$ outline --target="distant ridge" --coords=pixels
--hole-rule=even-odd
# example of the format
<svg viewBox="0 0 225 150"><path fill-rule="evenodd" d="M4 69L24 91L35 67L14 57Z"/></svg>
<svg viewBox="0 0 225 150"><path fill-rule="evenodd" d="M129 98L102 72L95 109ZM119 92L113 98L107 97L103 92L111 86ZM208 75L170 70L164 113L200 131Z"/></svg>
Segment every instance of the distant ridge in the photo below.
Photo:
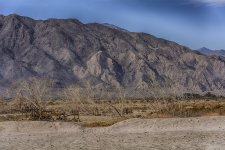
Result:
<svg viewBox="0 0 225 150"><path fill-rule="evenodd" d="M225 50L220 49L222 50L212 50L205 47L202 47L204 48L200 48L199 50L196 50L206 55L212 56L213 55L220 56L224 56L225 58Z"/></svg>

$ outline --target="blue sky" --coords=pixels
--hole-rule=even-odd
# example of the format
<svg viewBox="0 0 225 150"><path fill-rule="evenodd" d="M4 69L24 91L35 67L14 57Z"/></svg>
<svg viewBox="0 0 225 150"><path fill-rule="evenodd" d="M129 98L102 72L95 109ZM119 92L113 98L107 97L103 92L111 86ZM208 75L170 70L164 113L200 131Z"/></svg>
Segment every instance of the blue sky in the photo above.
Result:
<svg viewBox="0 0 225 150"><path fill-rule="evenodd" d="M0 0L0 14L9 15L7 14L15 13L21 15L28 16L36 19L59 18L76 18L84 23L95 22L113 24L127 29L131 31L140 32L144 32L163 38L174 41L191 48L196 49L204 46L213 49L225 49L225 0Z"/></svg>

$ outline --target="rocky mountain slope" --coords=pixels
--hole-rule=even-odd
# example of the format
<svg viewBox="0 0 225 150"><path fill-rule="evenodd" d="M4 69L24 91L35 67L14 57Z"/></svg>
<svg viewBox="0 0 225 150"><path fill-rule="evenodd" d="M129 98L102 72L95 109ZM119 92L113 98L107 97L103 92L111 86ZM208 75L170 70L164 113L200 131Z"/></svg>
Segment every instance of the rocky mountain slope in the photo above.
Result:
<svg viewBox="0 0 225 150"><path fill-rule="evenodd" d="M74 84L81 86L91 85L93 87L103 87L107 86L112 87L141 88L146 89L153 86L160 87L172 87L180 92L185 90L202 91L209 91L225 88L225 59L216 56L212 57L195 52L188 48L166 40L157 38L151 35L143 33L124 32L111 27L95 23L91 24L84 24L74 19L62 20L64 19L34 20L30 18L16 15L11 15L7 16L0 16L0 86L8 86L13 82L21 79L25 79L29 77L43 77L53 79L59 87Z"/></svg>
<svg viewBox="0 0 225 150"><path fill-rule="evenodd" d="M200 50L196 50L206 55L213 56L211 55L220 56L224 56L225 58L225 50L220 49L222 50L213 50L203 47L203 48L198 49Z"/></svg>

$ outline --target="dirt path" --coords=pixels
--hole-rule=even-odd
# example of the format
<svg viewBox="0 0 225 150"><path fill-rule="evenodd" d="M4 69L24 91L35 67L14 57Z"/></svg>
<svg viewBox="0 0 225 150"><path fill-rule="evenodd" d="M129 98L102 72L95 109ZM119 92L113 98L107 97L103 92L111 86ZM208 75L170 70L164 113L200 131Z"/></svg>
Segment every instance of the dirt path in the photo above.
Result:
<svg viewBox="0 0 225 150"><path fill-rule="evenodd" d="M180 150L184 149L213 150L221 150L225 149L225 117L204 117L200 118L176 119L151 119L147 120L139 119L133 119L121 122L110 127L102 128L83 128L75 124L70 123L50 122L0 122L0 150L32 150L30 149L39 150L74 150L78 149L102 150L112 150L116 149L125 150L135 150L150 149L169 150L176 149Z"/></svg>

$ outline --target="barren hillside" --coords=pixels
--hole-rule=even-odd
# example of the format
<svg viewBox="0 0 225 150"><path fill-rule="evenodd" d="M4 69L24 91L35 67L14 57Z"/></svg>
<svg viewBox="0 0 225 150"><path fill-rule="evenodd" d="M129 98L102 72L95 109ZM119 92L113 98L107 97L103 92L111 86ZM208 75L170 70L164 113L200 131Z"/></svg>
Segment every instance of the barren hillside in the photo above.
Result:
<svg viewBox="0 0 225 150"><path fill-rule="evenodd" d="M151 35L143 33L136 33L125 31L99 24L84 24L74 19L70 19L64 20L60 19L36 20L29 18L16 15L10 15L8 16L0 16L0 86L8 86L14 81L30 77L43 77L52 79L56 81L56 86L65 86L71 84L76 84L82 86L90 85L93 87L118 87L141 88L146 89L153 86L166 87L172 87L181 91L189 90L196 91L208 91L221 89L225 89L225 60L218 57L212 57L203 55L193 51L188 48L166 40L157 38Z"/></svg>

